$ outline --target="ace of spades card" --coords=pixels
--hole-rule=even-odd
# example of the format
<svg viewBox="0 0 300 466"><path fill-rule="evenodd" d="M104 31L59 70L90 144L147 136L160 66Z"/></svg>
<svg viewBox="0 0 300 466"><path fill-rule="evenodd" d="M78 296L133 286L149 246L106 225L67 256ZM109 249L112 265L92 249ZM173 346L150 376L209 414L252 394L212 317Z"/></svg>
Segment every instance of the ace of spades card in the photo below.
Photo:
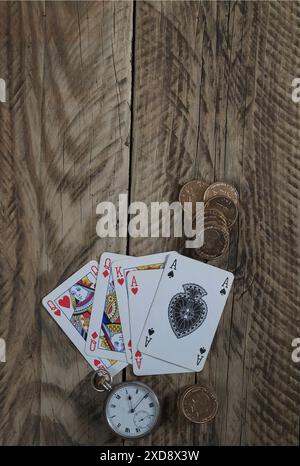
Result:
<svg viewBox="0 0 300 466"><path fill-rule="evenodd" d="M129 256L107 252L105 252L100 256L99 267L99 274L96 286L92 310L85 351L90 356L104 358L111 358L121 361L126 361L126 355L121 321L119 313L119 307L116 295L114 282L111 270L112 262L118 260L127 258Z"/></svg>
<svg viewBox="0 0 300 466"><path fill-rule="evenodd" d="M43 298L42 303L50 315L57 323L95 371L103 366L113 376L123 369L127 364L116 361L112 359L103 359L87 356L85 353L85 347L88 331L96 284L98 273L98 265L96 261L91 261L79 270L46 296Z"/></svg>
<svg viewBox="0 0 300 466"><path fill-rule="evenodd" d="M183 256L177 253L169 255L154 299L139 341L138 348L140 352L189 369L198 372L202 370L204 365L220 319L234 278L232 273Z"/></svg>

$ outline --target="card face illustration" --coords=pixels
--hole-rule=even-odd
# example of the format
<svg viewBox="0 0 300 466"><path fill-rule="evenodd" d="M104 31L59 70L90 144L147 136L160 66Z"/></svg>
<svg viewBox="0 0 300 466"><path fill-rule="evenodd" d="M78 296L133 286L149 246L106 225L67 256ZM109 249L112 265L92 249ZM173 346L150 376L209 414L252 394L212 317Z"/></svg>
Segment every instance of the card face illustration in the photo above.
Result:
<svg viewBox="0 0 300 466"><path fill-rule="evenodd" d="M130 328L132 343L133 367L134 374L138 376L145 375L152 375L191 372L189 370L142 353L137 348L138 341L144 326L151 304L153 300L162 275L163 269L148 270L143 270L129 271L127 275L127 281L130 319Z"/></svg>
<svg viewBox="0 0 300 466"><path fill-rule="evenodd" d="M130 258L123 260L113 262L112 269L113 278L118 301L124 339L127 362L132 364L132 344L130 332L128 293L135 293L135 288L134 286L127 290L127 282L126 278L127 274L130 270L155 269L162 268L169 253L160 253L134 258Z"/></svg>
<svg viewBox="0 0 300 466"><path fill-rule="evenodd" d="M154 299L138 344L138 348L141 352L149 355L195 371L202 370L221 316L234 278L232 273L220 269L180 255L177 252L169 255Z"/></svg>
<svg viewBox="0 0 300 466"><path fill-rule="evenodd" d="M61 328L95 371L103 366L114 376L128 364L122 363L112 359L103 359L90 357L85 354L85 347L89 326L98 272L98 265L96 261L91 261L79 270L49 294L43 298L42 303L48 312Z"/></svg>
<svg viewBox="0 0 300 466"><path fill-rule="evenodd" d="M119 307L117 299L113 277L111 271L111 266L113 261L128 258L128 256L106 252L101 255L99 263L99 270L92 310L85 351L90 356L114 359L120 361L126 362L126 355L121 321L119 311Z"/></svg>

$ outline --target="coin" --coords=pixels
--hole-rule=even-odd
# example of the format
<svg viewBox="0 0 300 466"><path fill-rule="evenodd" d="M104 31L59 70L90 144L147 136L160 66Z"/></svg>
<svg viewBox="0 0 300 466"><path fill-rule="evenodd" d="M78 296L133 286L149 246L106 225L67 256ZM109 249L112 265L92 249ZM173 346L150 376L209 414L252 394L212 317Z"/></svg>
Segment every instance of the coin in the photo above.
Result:
<svg viewBox="0 0 300 466"><path fill-rule="evenodd" d="M192 422L202 424L211 421L216 415L218 407L218 403L215 395L209 388L202 386L196 385L186 387L180 395L178 399L178 406L180 410L186 418Z"/></svg>
<svg viewBox="0 0 300 466"><path fill-rule="evenodd" d="M196 202L203 202L203 197L205 192L209 186L209 183L201 180L192 180L183 185L180 191L179 196L179 201L184 207L184 202L192 202L192 212L194 217L196 211Z"/></svg>
<svg viewBox="0 0 300 466"><path fill-rule="evenodd" d="M206 190L203 196L204 201L207 201L212 197L219 195L225 196L229 198L234 202L236 206L238 206L239 196L238 192L235 187L227 183L223 182L216 182L212 184L211 184Z"/></svg>
<svg viewBox="0 0 300 466"><path fill-rule="evenodd" d="M206 209L204 212L204 225L206 225L208 223L216 223L221 224L227 226L227 222L225 217L220 211L213 209Z"/></svg>
<svg viewBox="0 0 300 466"><path fill-rule="evenodd" d="M203 201L204 194L208 187L209 187L209 183L206 182L202 180L191 180L183 185L180 191L179 196L179 200L181 203L188 202L199 202Z"/></svg>
<svg viewBox="0 0 300 466"><path fill-rule="evenodd" d="M226 219L227 225L229 229L233 226L237 218L238 212L237 206L233 200L226 196L222 195L220 195L209 198L205 204L205 209L209 209L218 210L222 214L223 214Z"/></svg>
<svg viewBox="0 0 300 466"><path fill-rule="evenodd" d="M229 232L227 226L219 224L213 220L211 221L206 221L204 225L203 234L203 244L199 249L195 249L194 253L199 259L206 260L211 260L223 256L228 249L229 245Z"/></svg>

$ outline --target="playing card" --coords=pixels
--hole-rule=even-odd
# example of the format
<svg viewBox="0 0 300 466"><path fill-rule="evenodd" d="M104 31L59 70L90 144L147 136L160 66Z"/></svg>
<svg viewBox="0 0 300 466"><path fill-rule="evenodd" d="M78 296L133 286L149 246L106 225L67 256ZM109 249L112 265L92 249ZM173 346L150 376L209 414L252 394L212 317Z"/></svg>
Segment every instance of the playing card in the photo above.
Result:
<svg viewBox="0 0 300 466"><path fill-rule="evenodd" d="M176 373L190 372L189 370L147 355L138 350L137 346L139 338L143 329L149 309L153 300L160 280L162 275L163 269L150 270L141 270L129 271L127 275L127 282L130 320L130 331L132 343L133 369L134 374L138 376L145 375L150 375Z"/></svg>
<svg viewBox="0 0 300 466"><path fill-rule="evenodd" d="M161 279L138 344L140 352L187 368L196 371L201 371L204 365L234 278L232 273L220 269L198 261L174 253L169 255L165 265Z"/></svg>
<svg viewBox="0 0 300 466"><path fill-rule="evenodd" d="M111 265L113 261L128 258L128 256L106 252L101 255L99 263L99 272L96 285L89 328L86 343L85 352L90 356L101 358L110 358L121 361L126 361L125 349L118 304L111 269Z"/></svg>
<svg viewBox="0 0 300 466"><path fill-rule="evenodd" d="M129 270L145 269L150 268L155 269L163 267L165 261L169 253L160 253L134 258L130 258L123 260L113 262L112 267L113 278L119 307L119 311L121 319L127 361L132 364L132 345L130 333L128 298L126 282L126 275ZM134 293L134 287L131 286L130 293Z"/></svg>
<svg viewBox="0 0 300 466"><path fill-rule="evenodd" d="M98 266L96 261L91 261L79 270L53 291L43 298L42 303L49 313L92 367L96 370L102 367L108 370L113 376L125 367L127 363L106 359L102 359L90 357L85 354L85 346L88 330L96 283L98 272Z"/></svg>

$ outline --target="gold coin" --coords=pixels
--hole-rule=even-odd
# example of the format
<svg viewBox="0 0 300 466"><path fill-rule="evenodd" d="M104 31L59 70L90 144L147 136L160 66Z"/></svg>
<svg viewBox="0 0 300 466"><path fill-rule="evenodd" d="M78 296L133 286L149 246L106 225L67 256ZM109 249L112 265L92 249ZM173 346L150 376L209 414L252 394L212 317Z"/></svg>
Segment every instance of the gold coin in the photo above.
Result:
<svg viewBox="0 0 300 466"><path fill-rule="evenodd" d="M229 232L227 226L212 222L205 222L203 232L203 244L200 248L196 249L194 253L199 259L204 260L212 260L222 256L228 250L229 244Z"/></svg>
<svg viewBox="0 0 300 466"><path fill-rule="evenodd" d="M206 387L198 385L195 385L186 387L180 395L178 399L178 406L180 410L186 418L192 422L202 424L211 421L216 415L218 408L218 403L215 394L211 390Z"/></svg>
<svg viewBox="0 0 300 466"><path fill-rule="evenodd" d="M205 202L209 200L211 198L217 196L223 196L227 197L232 200L235 204L237 206L238 206L239 196L238 192L235 187L227 183L223 182L216 182L212 184L206 189L206 190L203 196L203 198Z"/></svg>
<svg viewBox="0 0 300 466"><path fill-rule="evenodd" d="M179 196L179 202L184 206L184 202L192 202L192 212L194 217L196 210L196 202L203 202L204 193L209 186L209 183L201 180L192 180L183 185L180 191Z"/></svg>
<svg viewBox="0 0 300 466"><path fill-rule="evenodd" d="M229 229L233 226L237 218L238 212L237 206L233 200L226 196L222 195L220 195L209 198L205 204L205 209L211 209L219 211L226 219L227 225Z"/></svg>

